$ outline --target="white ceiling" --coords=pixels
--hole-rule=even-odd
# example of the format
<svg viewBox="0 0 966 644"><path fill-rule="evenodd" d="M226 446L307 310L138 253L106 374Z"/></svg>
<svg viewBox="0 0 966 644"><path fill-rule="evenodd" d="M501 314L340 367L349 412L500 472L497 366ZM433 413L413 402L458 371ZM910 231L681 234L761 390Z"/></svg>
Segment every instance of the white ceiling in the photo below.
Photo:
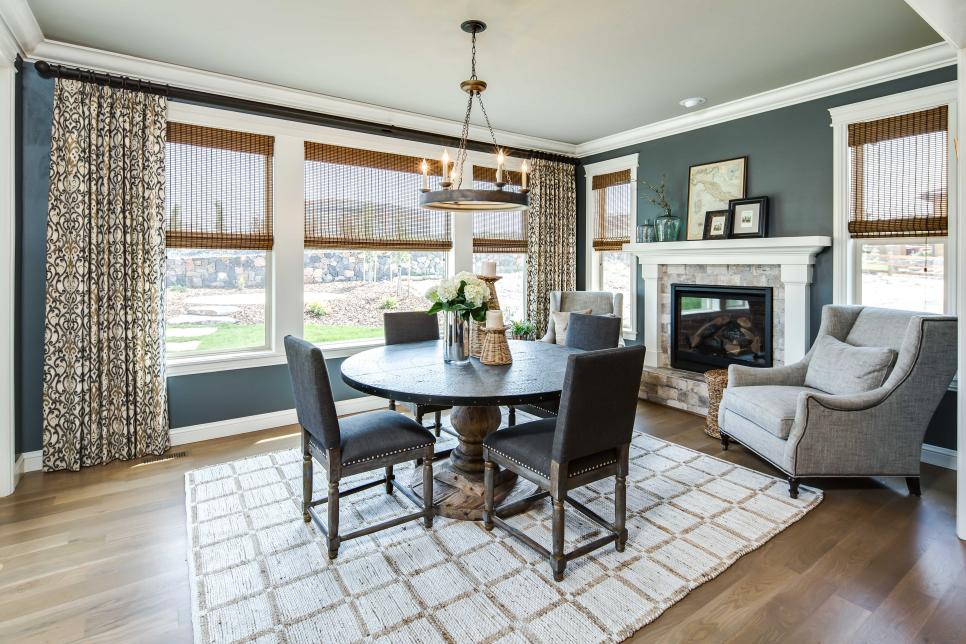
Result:
<svg viewBox="0 0 966 644"><path fill-rule="evenodd" d="M448 0L358 0L354 2L314 0L168 0L164 2L136 0L28 0L43 33L50 39L197 68L422 114L460 120L466 105L457 84L469 75L469 36L458 29L464 18L480 18L490 26L479 38L478 73L490 85L484 96L493 126L498 129L577 144L684 113L677 101L696 94L708 98L707 107L938 42L941 38L902 0L574 0Z"/></svg>

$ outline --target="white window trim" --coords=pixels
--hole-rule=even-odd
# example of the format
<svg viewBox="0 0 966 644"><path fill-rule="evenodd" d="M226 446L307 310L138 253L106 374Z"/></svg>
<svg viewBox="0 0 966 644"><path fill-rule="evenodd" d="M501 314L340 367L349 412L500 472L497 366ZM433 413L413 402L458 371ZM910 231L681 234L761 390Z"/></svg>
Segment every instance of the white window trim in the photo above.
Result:
<svg viewBox="0 0 966 644"><path fill-rule="evenodd" d="M631 242L635 241L637 218L637 174L639 163L639 153L606 160L584 166L586 186L585 195L585 284L587 290L602 290L601 279L601 254L593 249L596 203L593 197L592 181L595 176L630 169L631 177L631 194L630 234ZM630 319L622 320L622 336L628 340L636 340L638 335L637 306L637 258L633 255L630 259L630 281L626 295L629 303Z"/></svg>
<svg viewBox="0 0 966 644"><path fill-rule="evenodd" d="M283 341L285 335L303 336L304 191L304 141L308 141L436 159L444 149L439 145L386 137L178 102L169 102L168 121L275 136L273 213L274 225L274 245L267 263L270 274L266 276L266 322L268 346L246 350L167 358L166 373L171 376L260 367L286 363ZM460 212L452 216L453 247L448 261L449 275L462 270L472 271L472 217ZM344 357L384 344L381 340L321 344L327 359ZM472 165L493 166L493 154L468 150L462 176L472 178ZM519 170L522 160L510 157L506 164L507 169ZM455 149L449 149L450 157L455 157Z"/></svg>
<svg viewBox="0 0 966 644"><path fill-rule="evenodd" d="M956 146L958 139L958 82L953 81L829 109L833 136L833 304L853 304L858 302L860 288L858 284L861 277L858 270L860 245L852 240L848 230L849 196L848 192L849 168L848 127L850 123L869 121L923 110L943 105L948 105L948 157L947 161L948 185L948 233L944 241L944 266L945 314L956 315L958 310L958 190L958 162ZM958 374L950 385L950 390L958 390Z"/></svg>
<svg viewBox="0 0 966 644"><path fill-rule="evenodd" d="M958 220L957 213L957 160L954 142L957 136L957 82L950 82L830 109L833 132L833 302L837 304L853 304L858 302L857 282L860 278L858 268L860 244L854 243L848 232L849 197L848 192L849 169L848 124L874 120L927 109L945 104L949 107L948 116L948 207L949 230L944 242L945 303L946 313L955 314L958 309L956 298L958 256L957 241Z"/></svg>

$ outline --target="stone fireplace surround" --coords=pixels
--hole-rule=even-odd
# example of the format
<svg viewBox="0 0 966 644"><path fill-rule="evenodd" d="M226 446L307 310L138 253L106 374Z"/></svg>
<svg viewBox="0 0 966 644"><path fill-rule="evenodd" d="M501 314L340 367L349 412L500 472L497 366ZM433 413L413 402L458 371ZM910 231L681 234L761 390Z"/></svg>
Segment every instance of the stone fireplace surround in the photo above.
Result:
<svg viewBox="0 0 966 644"><path fill-rule="evenodd" d="M702 374L670 368L669 346L670 318L670 285L676 283L733 286L752 286L771 287L773 300L773 354L775 366L796 362L804 356L810 344L810 294L815 256L831 244L831 238L823 236L709 240L624 245L624 250L637 257L644 283L643 343L648 347L639 397L697 414L706 416L708 403L706 386Z"/></svg>

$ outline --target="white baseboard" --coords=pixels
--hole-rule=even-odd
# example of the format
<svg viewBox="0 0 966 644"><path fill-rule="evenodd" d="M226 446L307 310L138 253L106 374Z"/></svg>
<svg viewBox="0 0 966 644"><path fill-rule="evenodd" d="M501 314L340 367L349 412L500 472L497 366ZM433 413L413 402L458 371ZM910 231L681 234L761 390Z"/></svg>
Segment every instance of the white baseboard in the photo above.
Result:
<svg viewBox="0 0 966 644"><path fill-rule="evenodd" d="M17 461L17 467L21 473L25 473L35 471L40 471L42 467L43 454L42 449L30 452L25 452L21 454Z"/></svg>
<svg viewBox="0 0 966 644"><path fill-rule="evenodd" d="M198 442L298 423L295 408L275 412L170 429L171 446ZM336 411L339 416L378 409L387 407L387 401L374 396L365 396L336 402Z"/></svg>
<svg viewBox="0 0 966 644"><path fill-rule="evenodd" d="M298 423L295 409L290 409L256 415L170 429L171 445L176 446L273 428ZM373 396L365 396L336 402L336 411L339 416L386 408L388 404L386 400ZM22 453L16 463L20 472L40 471L42 467L42 450Z"/></svg>
<svg viewBox="0 0 966 644"><path fill-rule="evenodd" d="M925 463L953 470L957 470L957 451L924 443L922 447L921 461Z"/></svg>
<svg viewBox="0 0 966 644"><path fill-rule="evenodd" d="M293 424L297 423L297 417L294 409L177 428L170 430L172 446L198 442ZM922 448L921 462L953 470L957 470L957 451L932 445L924 444ZM336 411L340 416L379 409L387 407L387 402L373 395L336 402ZM40 471L42 467L42 450L22 453L16 462L17 475L28 472Z"/></svg>

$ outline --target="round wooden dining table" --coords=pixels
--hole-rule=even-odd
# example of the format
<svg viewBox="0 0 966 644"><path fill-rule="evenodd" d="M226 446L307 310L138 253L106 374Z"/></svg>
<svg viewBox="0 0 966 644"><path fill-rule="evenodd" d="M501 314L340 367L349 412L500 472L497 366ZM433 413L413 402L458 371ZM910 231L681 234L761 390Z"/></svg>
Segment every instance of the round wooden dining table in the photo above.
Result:
<svg viewBox="0 0 966 644"><path fill-rule="evenodd" d="M440 516L476 521L482 518L483 494L483 473L482 440L500 427L502 415L499 406L536 403L558 397L562 389L568 356L580 350L538 341L510 341L512 365L488 366L473 357L465 364L444 363L443 358L443 341L431 341L389 345L361 352L346 359L341 366L342 378L349 386L368 394L397 401L434 405L454 406L449 419L457 435L458 443L447 461L434 464L434 477L441 485L435 485L435 498ZM500 503L511 491L518 477L513 473L502 469L496 476L495 502Z"/></svg>

